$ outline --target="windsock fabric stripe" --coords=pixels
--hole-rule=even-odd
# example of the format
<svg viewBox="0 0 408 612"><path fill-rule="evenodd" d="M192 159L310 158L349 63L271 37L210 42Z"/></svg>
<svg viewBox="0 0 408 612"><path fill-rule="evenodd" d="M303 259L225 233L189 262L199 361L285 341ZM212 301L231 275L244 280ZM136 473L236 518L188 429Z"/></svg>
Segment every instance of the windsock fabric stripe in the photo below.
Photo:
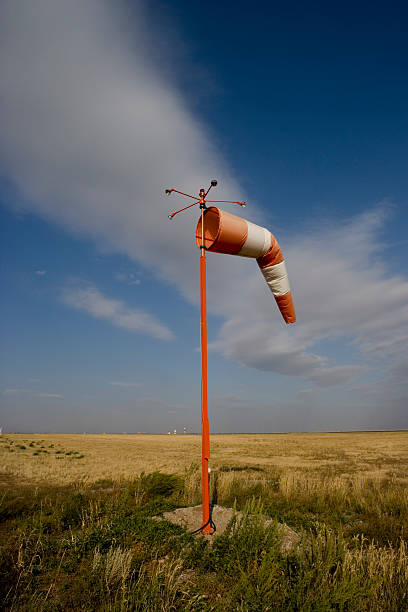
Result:
<svg viewBox="0 0 408 612"><path fill-rule="evenodd" d="M257 258L265 254L270 247L271 241L271 233L265 228L256 225L246 220L247 226L247 237L241 249L237 254L246 257Z"/></svg>
<svg viewBox="0 0 408 612"><path fill-rule="evenodd" d="M205 211L204 232L204 244L209 251L233 254L246 257L257 258L265 254L271 247L271 232L265 228L256 225L246 220L214 207L210 207ZM201 243L201 235L202 229L199 221L196 231L196 242L198 247Z"/></svg>
<svg viewBox="0 0 408 612"><path fill-rule="evenodd" d="M274 296L280 311L284 319L287 324L296 323L296 315L293 302L292 296L290 290L287 294L279 296Z"/></svg>
<svg viewBox="0 0 408 612"><path fill-rule="evenodd" d="M258 265L262 269L266 268L272 265L278 264L284 261L284 259L279 245L276 239L273 234L269 231L270 237L270 241L269 248L262 256L257 258Z"/></svg>
<svg viewBox="0 0 408 612"><path fill-rule="evenodd" d="M284 261L280 262L280 263L261 269L263 275L265 279L267 284L275 297L284 295L290 291L289 279L287 274L286 265Z"/></svg>
<svg viewBox="0 0 408 612"><path fill-rule="evenodd" d="M271 232L271 238L270 247L266 253L261 257L257 258L257 262L270 289L274 296L280 311L286 323L290 324L296 322L296 316L289 283L285 262L279 244Z"/></svg>
<svg viewBox="0 0 408 612"><path fill-rule="evenodd" d="M204 245L206 249L215 252L230 254L237 254L241 249L247 239L248 231L248 224L246 220L214 207L209 207L204 214ZM202 244L202 230L200 220L196 229L196 243L198 247Z"/></svg>

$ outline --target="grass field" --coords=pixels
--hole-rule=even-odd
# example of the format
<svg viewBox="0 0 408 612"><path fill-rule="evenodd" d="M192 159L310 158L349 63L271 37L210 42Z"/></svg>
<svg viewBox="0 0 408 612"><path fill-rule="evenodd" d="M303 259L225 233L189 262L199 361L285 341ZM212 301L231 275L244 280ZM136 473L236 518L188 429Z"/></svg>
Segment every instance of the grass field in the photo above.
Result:
<svg viewBox="0 0 408 612"><path fill-rule="evenodd" d="M84 609L140 610L408 610L408 432L359 432L355 433L212 435L212 500L218 504L244 510L245 520L239 525L231 525L229 534L215 538L213 544L166 522L151 521L151 517L180 506L200 504L200 437L191 435L3 434L0 438L1 484L1 595L7 609L69 610ZM287 524L301 535L301 544L288 555L281 554L276 526L263 527L265 516Z"/></svg>
<svg viewBox="0 0 408 612"><path fill-rule="evenodd" d="M162 471L182 474L191 464L201 461L201 442L199 436L192 435L60 434L6 434L0 437L0 459L5 471L33 483L46 481L55 484L68 484L81 481L90 482L105 478L117 481L133 478L143 472ZM248 467L282 471L286 475L326 476L359 479L377 479L390 478L408 482L408 432L355 432L351 433L287 434L253 434L211 435L212 468L227 467Z"/></svg>

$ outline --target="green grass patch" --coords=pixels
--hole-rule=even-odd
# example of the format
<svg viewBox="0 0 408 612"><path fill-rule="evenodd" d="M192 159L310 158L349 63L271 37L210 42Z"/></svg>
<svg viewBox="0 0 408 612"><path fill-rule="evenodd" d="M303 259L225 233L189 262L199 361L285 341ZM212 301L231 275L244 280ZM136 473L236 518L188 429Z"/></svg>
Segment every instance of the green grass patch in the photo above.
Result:
<svg viewBox="0 0 408 612"><path fill-rule="evenodd" d="M221 503L228 499L243 511L243 521L233 518L224 534L210 540L192 535L180 527L152 517L186 504L186 485L178 475L155 472L119 484L110 480L101 480L87 487L8 487L0 497L0 598L5 610L114 610L303 611L366 611L403 610L408 608L408 550L400 529L407 519L402 495L399 502L396 489L384 482L380 488L363 487L358 498L351 489L347 498L324 491L307 495L305 490L285 495L269 483L251 483L238 473L232 477L229 489L223 489ZM281 552L279 523L285 521L301 535L301 544L287 553ZM366 534L381 529L381 537L371 538ZM265 515L274 520L265 528ZM70 457L81 457L76 450Z"/></svg>

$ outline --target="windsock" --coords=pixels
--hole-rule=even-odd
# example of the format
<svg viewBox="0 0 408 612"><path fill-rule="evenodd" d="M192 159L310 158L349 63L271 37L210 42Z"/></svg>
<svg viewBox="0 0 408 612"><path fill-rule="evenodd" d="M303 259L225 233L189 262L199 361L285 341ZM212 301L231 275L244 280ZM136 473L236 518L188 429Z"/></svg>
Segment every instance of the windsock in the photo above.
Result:
<svg viewBox="0 0 408 612"><path fill-rule="evenodd" d="M275 298L280 311L286 323L290 324L296 322L296 316L285 263L279 244L271 232L242 218L215 207L209 207L204 212L204 240L202 236L202 223L201 218L198 222L196 230L196 243L198 247L204 245L207 251L255 258L268 285Z"/></svg>

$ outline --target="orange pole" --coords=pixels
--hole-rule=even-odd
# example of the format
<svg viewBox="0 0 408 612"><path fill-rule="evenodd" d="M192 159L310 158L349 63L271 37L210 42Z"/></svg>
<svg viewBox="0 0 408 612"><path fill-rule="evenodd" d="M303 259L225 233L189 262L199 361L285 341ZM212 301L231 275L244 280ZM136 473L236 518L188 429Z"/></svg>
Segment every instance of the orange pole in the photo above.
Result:
<svg viewBox="0 0 408 612"><path fill-rule="evenodd" d="M209 431L208 408L207 375L207 328L206 305L206 261L204 241L204 210L202 207L201 212L202 236L202 244L200 247L200 292L201 314L200 322L201 340L201 415L202 437L202 525L207 525L202 529L202 533L212 534L213 530L209 524L209 470L210 448Z"/></svg>

